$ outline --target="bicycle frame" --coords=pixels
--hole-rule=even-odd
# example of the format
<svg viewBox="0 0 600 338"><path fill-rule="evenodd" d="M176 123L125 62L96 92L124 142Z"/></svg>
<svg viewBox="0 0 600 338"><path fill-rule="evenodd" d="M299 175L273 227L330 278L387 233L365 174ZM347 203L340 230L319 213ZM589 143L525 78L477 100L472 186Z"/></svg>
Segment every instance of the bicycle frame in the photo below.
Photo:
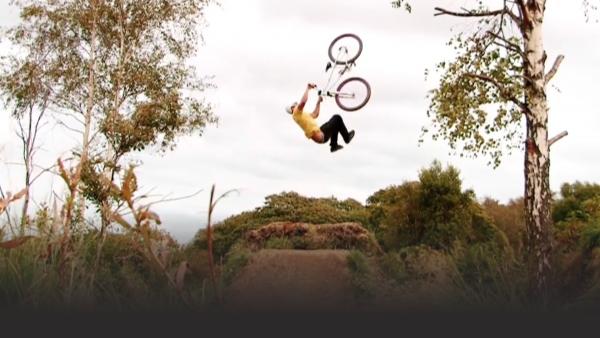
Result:
<svg viewBox="0 0 600 338"><path fill-rule="evenodd" d="M338 96L342 98L353 98L356 96L354 94L332 91L331 89L336 87L342 78L344 74L351 70L352 67L356 66L355 62L343 62L345 63L334 62L329 70L330 74L326 85L322 88L318 89L318 95L321 96L335 97ZM341 46L338 51L338 54L335 60L339 60L342 53L348 54L348 50L346 46ZM334 81L334 75L336 72L337 69L337 76Z"/></svg>

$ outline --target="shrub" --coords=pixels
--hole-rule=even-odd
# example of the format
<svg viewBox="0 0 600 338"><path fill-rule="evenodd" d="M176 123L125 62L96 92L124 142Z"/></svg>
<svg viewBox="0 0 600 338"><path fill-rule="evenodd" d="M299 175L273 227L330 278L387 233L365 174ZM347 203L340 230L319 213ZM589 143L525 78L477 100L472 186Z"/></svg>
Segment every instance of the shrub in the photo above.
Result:
<svg viewBox="0 0 600 338"><path fill-rule="evenodd" d="M466 243L484 242L496 238L499 231L476 201L474 193L470 190L463 191L461 187L462 183L459 176L459 171L451 166L444 169L439 162L435 161L430 168L424 169L420 172L419 182L407 182L400 186L393 186L377 192L367 200L367 208L371 215L370 222L378 222L376 234L386 250L398 250L405 247L420 245L426 245L435 249L450 250L455 241Z"/></svg>
<svg viewBox="0 0 600 338"><path fill-rule="evenodd" d="M380 262L381 267L386 276L387 276L396 282L396 283L401 284L408 280L410 276L407 272L403 261L400 256L397 252L387 252L381 257Z"/></svg>
<svg viewBox="0 0 600 338"><path fill-rule="evenodd" d="M268 239L264 245L265 249L296 249L296 246L294 242L289 239L285 237L273 237Z"/></svg>
<svg viewBox="0 0 600 338"><path fill-rule="evenodd" d="M230 285L233 280L238 274L242 268L246 266L249 261L250 255L251 254L249 250L240 245L235 245L232 249L227 255L226 260L223 266L222 276L222 280L225 285Z"/></svg>
<svg viewBox="0 0 600 338"><path fill-rule="evenodd" d="M230 217L214 226L214 252L217 257L224 257L236 242L243 238L245 234L267 224L278 222L302 222L315 224L357 222L361 224L368 224L368 212L362 204L352 199L348 199L341 201L333 197L327 198L312 198L304 197L294 192L283 192L279 194L270 195L265 198L264 205L252 211L247 211L235 216ZM200 249L206 249L206 240L205 231L201 230L195 235L194 245Z"/></svg>
<svg viewBox="0 0 600 338"><path fill-rule="evenodd" d="M273 239L281 240L285 239L293 244L293 249L342 249L351 250L356 249L374 253L379 253L381 250L373 235L359 224L355 223L323 224L316 225L304 223L276 222L248 232L245 237L245 241L249 247L255 250L267 247L268 243Z"/></svg>
<svg viewBox="0 0 600 338"><path fill-rule="evenodd" d="M347 257L348 267L351 274L351 280L355 293L355 297L359 302L371 299L375 296L375 281L370 265L366 256L360 251L356 250L352 250Z"/></svg>

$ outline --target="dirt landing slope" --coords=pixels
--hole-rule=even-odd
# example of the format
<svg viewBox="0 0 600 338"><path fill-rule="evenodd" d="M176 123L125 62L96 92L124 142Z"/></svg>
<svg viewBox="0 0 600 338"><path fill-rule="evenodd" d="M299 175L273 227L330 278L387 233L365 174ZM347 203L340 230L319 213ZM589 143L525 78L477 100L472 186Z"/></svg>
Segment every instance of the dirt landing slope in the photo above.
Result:
<svg viewBox="0 0 600 338"><path fill-rule="evenodd" d="M354 290L351 280L351 273L348 268L347 256L350 252L343 250L262 250L252 255L249 262L240 272L225 292L225 303L227 308L233 310L280 310L303 311L351 310L358 307L354 297Z"/></svg>

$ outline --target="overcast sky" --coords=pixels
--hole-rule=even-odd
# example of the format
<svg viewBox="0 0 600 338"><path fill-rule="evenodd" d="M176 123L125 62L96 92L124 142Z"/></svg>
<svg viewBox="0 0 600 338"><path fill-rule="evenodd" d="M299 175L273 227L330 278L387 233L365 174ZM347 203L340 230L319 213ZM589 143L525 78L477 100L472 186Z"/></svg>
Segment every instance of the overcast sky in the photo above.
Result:
<svg viewBox="0 0 600 338"><path fill-rule="evenodd" d="M434 68L435 62L451 59L452 53L445 44L454 32L473 29L474 21L432 16L435 5L457 10L477 2L472 0L413 0L413 14L392 8L388 0L221 0L221 5L207 9L208 27L203 30L204 44L194 62L202 75L212 75L217 88L204 94L221 120L218 126L210 126L202 137L182 137L176 150L165 155L137 154L131 158L145 163L138 170L138 180L142 191L169 197L182 196L205 189L193 198L156 206L170 232L181 240L187 239L205 223L210 185L217 184L217 193L238 188L239 193L222 200L217 209L218 219L261 206L266 195L293 190L305 196L353 198L363 203L373 192L391 185L418 179L418 172L436 159L460 169L464 188L473 189L479 198L489 196L505 202L523 194L523 155L518 152L506 158L497 170L487 166L487 159L462 159L448 154L449 148L442 142L429 140L418 146L421 127L428 125L426 92L436 85L434 77L425 82L424 70ZM567 129L570 135L552 147L551 186L556 191L562 183L578 180L600 183L598 127L600 123L598 103L600 70L600 25L585 22L581 1L549 0L545 22L546 44L550 64L559 53L567 56L549 91L551 136ZM328 147L308 141L283 108L291 102L299 100L308 81L323 84L326 80L327 49L333 37L346 32L357 33L364 41L364 50L351 74L367 79L372 87L372 99L365 108L356 112L342 112L331 99L323 103L319 122L323 123L334 114L341 114L349 128L356 130L356 138L342 150L331 155ZM21 184L20 168L9 163L18 161L20 149L14 135L15 121L9 121L8 111L0 112L0 184L4 190L17 190ZM46 139L39 162L50 163L67 150L64 141ZM44 199L50 186L59 186L60 181L47 179L35 187L39 201ZM5 25L16 22L16 12L2 2L0 20ZM311 109L316 100L312 96L307 106ZM489 4L502 3L498 0L487 0Z"/></svg>

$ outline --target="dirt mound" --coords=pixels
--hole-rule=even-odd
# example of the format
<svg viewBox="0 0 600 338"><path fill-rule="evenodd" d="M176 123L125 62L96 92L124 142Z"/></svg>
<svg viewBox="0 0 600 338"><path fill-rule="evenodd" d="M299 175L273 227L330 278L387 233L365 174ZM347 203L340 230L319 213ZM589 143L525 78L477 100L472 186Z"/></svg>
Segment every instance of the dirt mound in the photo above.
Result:
<svg viewBox="0 0 600 338"><path fill-rule="evenodd" d="M233 282L226 290L225 295L226 307L233 310L282 310L307 311L347 310L357 308L351 272L349 271L347 259L349 252L344 250L262 250L252 255L248 263L239 273Z"/></svg>
<svg viewBox="0 0 600 338"><path fill-rule="evenodd" d="M251 249L256 250L264 248L269 241L276 239L289 241L289 249L305 249L309 250L322 249L339 249L350 250L355 249L367 252L378 253L382 251L372 234L358 223L316 224L284 222L278 222L269 224L247 233L246 238L247 243Z"/></svg>

